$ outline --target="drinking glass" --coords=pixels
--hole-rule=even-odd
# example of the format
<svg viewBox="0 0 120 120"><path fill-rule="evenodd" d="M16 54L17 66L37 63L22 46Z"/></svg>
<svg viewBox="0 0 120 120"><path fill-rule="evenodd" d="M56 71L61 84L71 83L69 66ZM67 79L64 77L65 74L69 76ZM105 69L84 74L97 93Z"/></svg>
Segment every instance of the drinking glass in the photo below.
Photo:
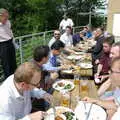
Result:
<svg viewBox="0 0 120 120"><path fill-rule="evenodd" d="M75 85L79 85L80 83L80 75L79 74L75 74L74 77L74 83Z"/></svg>
<svg viewBox="0 0 120 120"><path fill-rule="evenodd" d="M61 95L61 106L68 107L70 106L70 93L68 92L62 92Z"/></svg>
<svg viewBox="0 0 120 120"><path fill-rule="evenodd" d="M81 91L84 92L88 92L88 80L82 80L81 83Z"/></svg>

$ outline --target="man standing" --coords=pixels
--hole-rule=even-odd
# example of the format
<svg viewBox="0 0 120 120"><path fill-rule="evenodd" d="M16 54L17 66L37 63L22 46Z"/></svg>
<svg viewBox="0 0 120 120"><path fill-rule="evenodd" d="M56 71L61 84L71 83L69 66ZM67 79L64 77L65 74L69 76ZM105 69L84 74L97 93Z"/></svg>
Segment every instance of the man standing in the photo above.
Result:
<svg viewBox="0 0 120 120"><path fill-rule="evenodd" d="M67 26L70 26L72 28L74 24L72 20L73 19L68 18L66 14L62 17L65 18L60 22L59 29L63 31L61 32L64 33Z"/></svg>
<svg viewBox="0 0 120 120"><path fill-rule="evenodd" d="M0 8L0 57L2 64L3 69L5 78L6 78L10 75L13 74L16 68L16 62L15 49L12 41L13 37L13 33L12 33L10 21L8 20L9 16L9 14L7 10L2 8L1 10Z"/></svg>
<svg viewBox="0 0 120 120"><path fill-rule="evenodd" d="M40 111L30 114L32 108L31 101L31 97L36 98L38 99L43 98L49 102L52 100L52 96L44 91L44 90L38 88L36 88L40 86L41 74L41 70L36 65L31 62L27 62L23 64L22 64L16 69L15 73L8 77L3 83L0 87L0 96L2 96L0 100L0 120L42 120L45 114L44 112Z"/></svg>

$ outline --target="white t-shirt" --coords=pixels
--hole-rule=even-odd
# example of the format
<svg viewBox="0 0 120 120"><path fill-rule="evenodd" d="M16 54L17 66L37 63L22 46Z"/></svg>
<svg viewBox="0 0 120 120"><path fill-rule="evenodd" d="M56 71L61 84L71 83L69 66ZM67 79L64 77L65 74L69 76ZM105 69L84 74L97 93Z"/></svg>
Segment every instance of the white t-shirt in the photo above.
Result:
<svg viewBox="0 0 120 120"><path fill-rule="evenodd" d="M73 44L73 41L71 33L70 35L67 35L65 32L60 38L60 39L65 45L65 47L70 46L74 45Z"/></svg>
<svg viewBox="0 0 120 120"><path fill-rule="evenodd" d="M63 30L65 30L67 26L69 26L73 27L74 23L73 23L72 19L68 18L67 20L64 19L61 21L59 26L62 27Z"/></svg>

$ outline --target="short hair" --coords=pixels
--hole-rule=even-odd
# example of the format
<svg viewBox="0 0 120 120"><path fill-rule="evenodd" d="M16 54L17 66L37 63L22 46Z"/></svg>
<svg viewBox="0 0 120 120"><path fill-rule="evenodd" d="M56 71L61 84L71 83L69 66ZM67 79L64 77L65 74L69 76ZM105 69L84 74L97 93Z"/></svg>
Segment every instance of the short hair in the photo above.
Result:
<svg viewBox="0 0 120 120"><path fill-rule="evenodd" d="M114 64L118 63L118 68L120 71L120 56L115 58L114 58L111 64L111 69L114 65Z"/></svg>
<svg viewBox="0 0 120 120"><path fill-rule="evenodd" d="M85 32L84 31L80 31L79 34L85 35Z"/></svg>
<svg viewBox="0 0 120 120"><path fill-rule="evenodd" d="M104 41L102 42L105 43L106 43L110 45L111 47L113 45L114 41L114 36L112 35L113 36L106 37Z"/></svg>
<svg viewBox="0 0 120 120"><path fill-rule="evenodd" d="M33 81L32 80L32 79L34 75L36 72L41 73L41 72L40 68L33 63L31 62L26 62L22 64L21 64L16 70L14 74L14 79L16 83L24 82L28 84L32 82L35 82Z"/></svg>
<svg viewBox="0 0 120 120"><path fill-rule="evenodd" d="M87 26L84 26L84 28L89 29Z"/></svg>
<svg viewBox="0 0 120 120"><path fill-rule="evenodd" d="M67 28L71 30L72 30L71 26L66 26L66 30Z"/></svg>
<svg viewBox="0 0 120 120"><path fill-rule="evenodd" d="M50 51L48 46L42 45L44 46L39 46L34 49L33 55L33 59L38 62L42 60L43 58L48 56L49 55L49 51Z"/></svg>
<svg viewBox="0 0 120 120"><path fill-rule="evenodd" d="M62 41L58 40L56 41L52 44L51 49L51 50L55 49L53 50L60 50L60 49L65 47L65 45Z"/></svg>
<svg viewBox="0 0 120 120"><path fill-rule="evenodd" d="M112 45L114 47L118 46L120 49L120 42L117 42Z"/></svg>
<svg viewBox="0 0 120 120"><path fill-rule="evenodd" d="M120 54L120 41L115 43L111 46L114 47L118 47L119 49L119 56Z"/></svg>
<svg viewBox="0 0 120 120"><path fill-rule="evenodd" d="M0 15L2 15L7 12L8 14L8 10L4 9L5 8L0 8Z"/></svg>

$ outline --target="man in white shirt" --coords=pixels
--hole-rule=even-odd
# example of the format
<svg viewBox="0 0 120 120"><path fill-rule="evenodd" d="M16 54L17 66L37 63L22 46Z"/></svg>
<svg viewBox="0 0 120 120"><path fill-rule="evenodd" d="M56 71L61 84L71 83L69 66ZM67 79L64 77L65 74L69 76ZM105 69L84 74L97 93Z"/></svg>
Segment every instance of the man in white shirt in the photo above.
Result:
<svg viewBox="0 0 120 120"><path fill-rule="evenodd" d="M73 39L71 34L72 30L70 26L67 26L65 30L65 32L62 36L61 34L60 40L65 44L65 47L69 47L73 46Z"/></svg>
<svg viewBox="0 0 120 120"><path fill-rule="evenodd" d="M65 18L60 22L59 29L63 31L63 34L67 26L70 26L72 28L74 24L72 20L73 19L68 18L66 14L63 16Z"/></svg>
<svg viewBox="0 0 120 120"><path fill-rule="evenodd" d="M60 31L59 30L55 30L54 33L54 37L50 40L48 44L48 45L50 49L52 45L56 40L60 40Z"/></svg>
<svg viewBox="0 0 120 120"><path fill-rule="evenodd" d="M27 62L19 66L14 74L8 77L0 87L0 97L1 95L0 104L0 120L42 120L45 115L45 113L41 111L40 111L30 114L32 108L31 103L31 97L35 97L39 99L39 98L43 98L49 102L52 100L52 96L41 89L36 88L39 86L41 77L41 73L40 69L36 65L31 62Z"/></svg>
<svg viewBox="0 0 120 120"><path fill-rule="evenodd" d="M9 16L9 14L7 10L2 8L1 10L0 8L0 57L4 73L5 78L6 78L10 75L13 74L16 68L16 62L15 49L12 41L13 37L13 33L12 33L10 21L8 20Z"/></svg>

